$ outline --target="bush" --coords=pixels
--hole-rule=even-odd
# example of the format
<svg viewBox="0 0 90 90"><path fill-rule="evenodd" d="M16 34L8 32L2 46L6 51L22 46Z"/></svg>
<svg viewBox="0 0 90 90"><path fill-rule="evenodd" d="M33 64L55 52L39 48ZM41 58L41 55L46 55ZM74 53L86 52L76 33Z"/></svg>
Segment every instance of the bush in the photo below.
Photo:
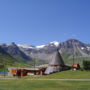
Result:
<svg viewBox="0 0 90 90"><path fill-rule="evenodd" d="M90 70L90 61L83 61L83 68L86 70Z"/></svg>

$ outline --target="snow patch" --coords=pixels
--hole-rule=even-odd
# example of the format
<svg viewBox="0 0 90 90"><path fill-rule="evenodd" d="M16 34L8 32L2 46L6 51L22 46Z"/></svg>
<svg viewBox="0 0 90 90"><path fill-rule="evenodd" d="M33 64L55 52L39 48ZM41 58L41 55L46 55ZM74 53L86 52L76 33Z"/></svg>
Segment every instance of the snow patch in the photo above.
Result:
<svg viewBox="0 0 90 90"><path fill-rule="evenodd" d="M39 45L41 46L36 46L36 48L44 48L46 46L44 45Z"/></svg>
<svg viewBox="0 0 90 90"><path fill-rule="evenodd" d="M60 43L56 41L52 41L54 42L50 42L50 44L54 44L55 46L59 46Z"/></svg>
<svg viewBox="0 0 90 90"><path fill-rule="evenodd" d="M80 48L83 50L86 48L82 47Z"/></svg>
<svg viewBox="0 0 90 90"><path fill-rule="evenodd" d="M87 47L87 50L90 50L90 47Z"/></svg>
<svg viewBox="0 0 90 90"><path fill-rule="evenodd" d="M26 45L17 44L18 47L27 48L34 48L34 47Z"/></svg>

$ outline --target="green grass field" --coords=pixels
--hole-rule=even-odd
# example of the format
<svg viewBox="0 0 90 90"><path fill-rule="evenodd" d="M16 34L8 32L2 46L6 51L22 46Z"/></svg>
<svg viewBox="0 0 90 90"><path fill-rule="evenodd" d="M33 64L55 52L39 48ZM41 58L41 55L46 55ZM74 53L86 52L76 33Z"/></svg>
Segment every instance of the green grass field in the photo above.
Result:
<svg viewBox="0 0 90 90"><path fill-rule="evenodd" d="M55 78L58 79L56 78L63 79L90 79L90 71L63 71L61 72L52 74L41 77L44 78Z"/></svg>
<svg viewBox="0 0 90 90"><path fill-rule="evenodd" d="M90 81L77 81L71 80L73 81L67 81L69 80L64 81L52 80L54 81L46 80L29 80L32 79L90 79L90 71L65 71L61 72L48 75L42 76L33 76L21 77L19 80L18 78L14 79L0 79L0 90L90 90ZM4 76L0 77L1 78ZM8 78L7 76L6 78Z"/></svg>
<svg viewBox="0 0 90 90"><path fill-rule="evenodd" d="M77 71L79 70L75 71L70 71L72 70L68 71L64 71L52 74L39 76L38 75L36 76L32 76L22 77L25 78L29 78L42 79L90 79L90 71Z"/></svg>
<svg viewBox="0 0 90 90"><path fill-rule="evenodd" d="M25 80L0 80L0 90L90 90L90 82L88 81L39 81Z"/></svg>

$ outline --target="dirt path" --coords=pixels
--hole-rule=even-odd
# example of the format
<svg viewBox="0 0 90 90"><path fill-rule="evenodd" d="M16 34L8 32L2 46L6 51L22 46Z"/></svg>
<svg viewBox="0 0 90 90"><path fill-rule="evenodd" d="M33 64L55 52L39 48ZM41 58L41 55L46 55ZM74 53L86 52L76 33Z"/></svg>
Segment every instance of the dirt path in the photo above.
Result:
<svg viewBox="0 0 90 90"><path fill-rule="evenodd" d="M10 80L8 79L13 80L37 80L48 81L46 80L53 81L90 81L90 79L29 79L17 78L0 78L1 79L6 79Z"/></svg>
<svg viewBox="0 0 90 90"><path fill-rule="evenodd" d="M32 80L48 80L55 81L53 80L60 81L90 81L90 79L29 79Z"/></svg>

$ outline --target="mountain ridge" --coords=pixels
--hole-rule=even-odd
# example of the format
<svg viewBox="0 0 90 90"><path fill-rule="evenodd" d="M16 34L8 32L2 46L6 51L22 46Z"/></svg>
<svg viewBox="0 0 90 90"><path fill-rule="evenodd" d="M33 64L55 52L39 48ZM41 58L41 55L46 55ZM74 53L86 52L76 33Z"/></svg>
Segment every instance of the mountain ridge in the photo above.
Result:
<svg viewBox="0 0 90 90"><path fill-rule="evenodd" d="M54 51L55 53L57 49L58 49L65 61L68 62L73 58L73 54L75 58L90 58L90 44L84 43L78 40L74 39L68 39L70 40L65 40L67 41L63 42L54 41L47 44L42 45L38 46L27 45L17 44L13 43L12 45L8 45L6 44L8 51L9 49L9 55L10 53L13 57L15 55L12 55L12 51L13 53L15 49L16 52L20 52L19 53L19 57L22 58L21 60L23 60L23 55L25 55L26 58L24 58L24 62L26 59L26 61L30 61L34 59L36 59L42 61L43 63L47 63L50 62L51 59L54 54ZM3 47L3 49L7 51L2 43L1 47ZM13 47L15 44L18 49L16 49ZM18 53L17 53L15 53L17 57ZM10 49L11 47L12 49L12 50ZM18 58L18 57L16 58L17 60ZM27 58L28 56L28 60Z"/></svg>

